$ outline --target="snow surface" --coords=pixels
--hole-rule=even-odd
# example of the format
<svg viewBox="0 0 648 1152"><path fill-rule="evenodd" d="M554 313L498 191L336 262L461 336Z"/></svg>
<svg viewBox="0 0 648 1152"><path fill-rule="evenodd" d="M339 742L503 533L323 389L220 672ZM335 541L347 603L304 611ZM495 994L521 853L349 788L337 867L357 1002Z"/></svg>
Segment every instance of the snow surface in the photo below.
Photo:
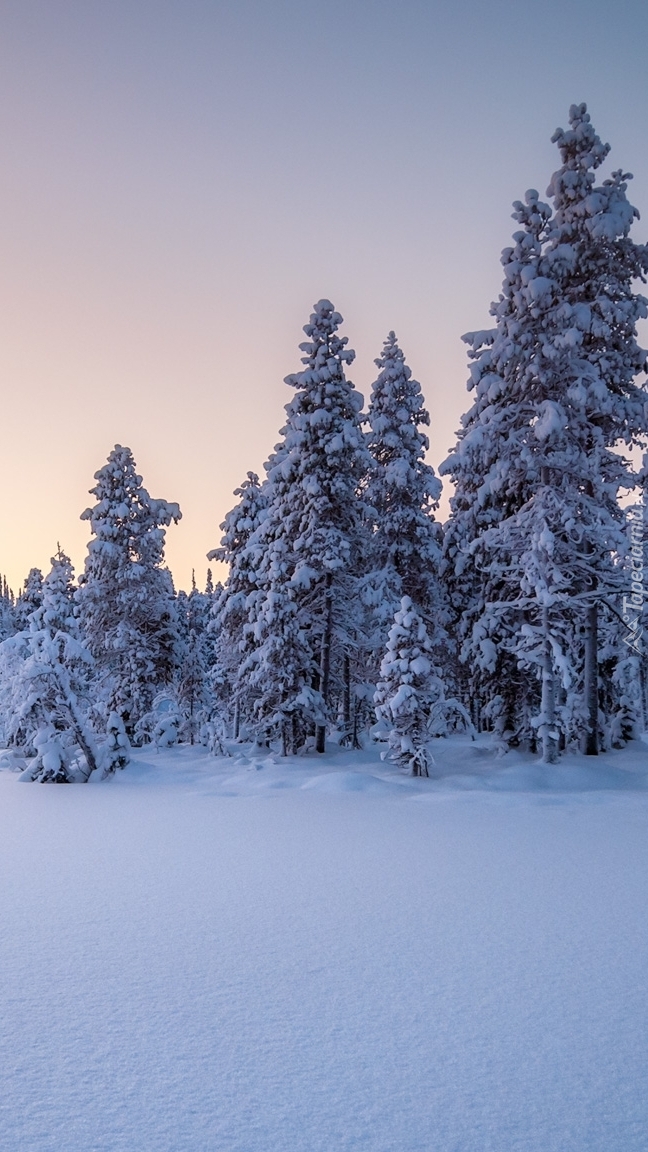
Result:
<svg viewBox="0 0 648 1152"><path fill-rule="evenodd" d="M610 1152L648 1149L648 749L640 744L594 761L574 756L551 768L512 754L497 760L486 747L460 740L440 741L434 779L411 780L380 763L377 752L332 752L282 763L275 755L215 760L189 748L136 752L133 764L111 782L65 786L20 783L13 772L0 772L0 969L4 1002L0 1020L0 1147L21 1152L356 1152Z"/></svg>

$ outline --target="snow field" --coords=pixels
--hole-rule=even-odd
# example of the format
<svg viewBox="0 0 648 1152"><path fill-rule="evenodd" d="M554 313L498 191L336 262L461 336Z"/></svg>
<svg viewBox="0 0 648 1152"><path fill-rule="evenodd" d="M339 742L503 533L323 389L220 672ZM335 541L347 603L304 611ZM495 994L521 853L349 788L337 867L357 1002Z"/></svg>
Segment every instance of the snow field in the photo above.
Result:
<svg viewBox="0 0 648 1152"><path fill-rule="evenodd" d="M568 757L563 792L545 778L528 791L535 764L507 756L496 769L483 750L456 745L456 776L413 782L385 769L372 754L335 753L281 764L275 757L215 761L192 749L135 753L133 765L111 782L88 787L24 786L9 772L0 773L0 864L2 880L0 966L2 974L0 1146L25 1152L395 1152L523 1152L643 1150L647 1147L648 802L645 749L637 746L596 763Z"/></svg>

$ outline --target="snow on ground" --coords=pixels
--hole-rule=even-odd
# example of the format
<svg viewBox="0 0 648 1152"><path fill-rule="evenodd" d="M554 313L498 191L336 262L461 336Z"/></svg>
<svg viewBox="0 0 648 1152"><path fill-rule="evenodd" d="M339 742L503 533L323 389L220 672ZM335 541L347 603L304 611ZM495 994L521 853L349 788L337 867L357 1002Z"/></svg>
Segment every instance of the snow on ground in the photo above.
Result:
<svg viewBox="0 0 648 1152"><path fill-rule="evenodd" d="M436 779L415 781L397 775L370 750L287 761L247 750L220 761L190 749L136 752L133 764L111 783L65 786L22 784L12 772L0 772L0 975L4 1002L0 1018L0 1146L12 1152L454 1152L644 1152L648 1147L648 749L640 744L594 761L575 756L550 769L525 756L495 758L484 745L439 741Z"/></svg>

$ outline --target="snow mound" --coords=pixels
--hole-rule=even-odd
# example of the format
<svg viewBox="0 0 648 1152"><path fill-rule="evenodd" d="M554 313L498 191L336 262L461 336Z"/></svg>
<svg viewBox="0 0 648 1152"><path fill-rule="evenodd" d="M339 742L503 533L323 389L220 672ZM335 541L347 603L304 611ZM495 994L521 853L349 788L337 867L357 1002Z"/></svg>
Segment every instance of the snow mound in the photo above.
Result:
<svg viewBox="0 0 648 1152"><path fill-rule="evenodd" d="M646 789L648 782L645 775L640 775L604 762L593 764L583 763L579 757L571 764L568 759L557 765L536 764L512 767L494 775L487 785L493 789L507 791L528 791L585 792L605 790L627 790Z"/></svg>
<svg viewBox="0 0 648 1152"><path fill-rule="evenodd" d="M446 764L435 772L435 788L530 793L553 791L560 793L589 793L593 791L642 791L648 789L648 759L633 750L634 755L626 755L620 764L611 764L601 757L595 760L578 755L564 757L558 764L543 764L541 760L511 753L512 763L507 757L503 760L484 759L477 772L475 760L466 756L464 763Z"/></svg>
<svg viewBox="0 0 648 1152"><path fill-rule="evenodd" d="M326 793L341 793L358 792L384 794L402 793L404 785L395 781L386 780L365 772L343 771L337 771L315 776L302 785L302 789Z"/></svg>

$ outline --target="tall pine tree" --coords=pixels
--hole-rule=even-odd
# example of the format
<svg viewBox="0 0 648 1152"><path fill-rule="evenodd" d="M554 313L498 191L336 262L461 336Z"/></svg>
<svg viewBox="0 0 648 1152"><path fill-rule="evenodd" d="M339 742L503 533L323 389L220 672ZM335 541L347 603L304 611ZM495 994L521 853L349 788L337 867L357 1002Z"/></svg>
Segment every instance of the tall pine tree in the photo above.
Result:
<svg viewBox="0 0 648 1152"><path fill-rule="evenodd" d="M471 340L478 397L457 450L446 466L459 482L445 548L456 588L466 572L468 596L463 610L464 658L486 665L501 704L495 680L508 687L508 712L518 712L508 730L541 731L545 759L554 760L560 744L582 732L586 752L597 752L600 703L598 625L601 608L613 610L611 599L620 589L619 559L627 546L618 496L637 482L630 464L614 447L643 445L646 431L645 390L634 378L645 369L645 354L637 344L636 321L646 315L646 300L634 291L634 282L648 270L648 250L630 240L629 231L636 214L626 197L627 176L618 171L597 187L595 173L610 149L596 137L584 104L570 110L570 130L555 133L563 163L548 188L554 199L555 216L530 192L526 205L516 205L516 216L526 227L514 237L517 246L503 255L507 275L502 296L493 310L499 324L494 332L475 334ZM471 456L480 463L470 481Z"/></svg>
<svg viewBox="0 0 648 1152"><path fill-rule="evenodd" d="M256 649L251 666L251 681L258 695L257 708L260 718L275 716L289 707L295 717L316 719L317 750L324 751L326 726L321 711L330 707L334 680L341 685L348 674L348 655L356 643L357 579L366 545L366 527L358 489L369 468L369 459L360 424L363 400L344 372L355 356L337 331L343 319L328 300L320 300L304 330L309 340L302 344L304 370L285 379L297 392L286 408L287 418L282 441L267 466L269 488L267 514L248 544L260 589L254 611Z"/></svg>

